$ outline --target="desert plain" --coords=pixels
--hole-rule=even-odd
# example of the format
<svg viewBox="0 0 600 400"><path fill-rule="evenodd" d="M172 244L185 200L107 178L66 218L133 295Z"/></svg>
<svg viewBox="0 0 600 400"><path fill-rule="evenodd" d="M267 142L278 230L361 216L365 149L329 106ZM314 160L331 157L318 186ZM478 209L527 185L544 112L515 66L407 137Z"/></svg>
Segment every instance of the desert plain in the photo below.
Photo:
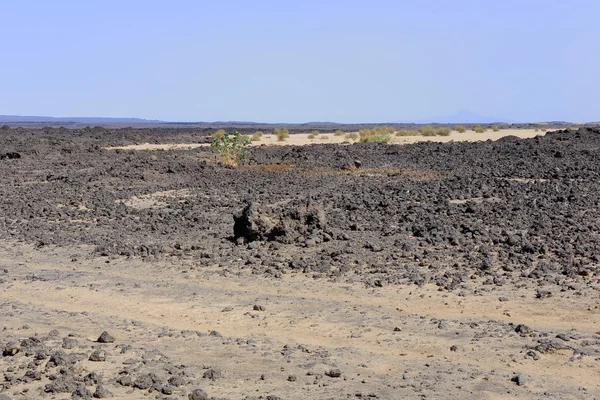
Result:
<svg viewBox="0 0 600 400"><path fill-rule="evenodd" d="M222 164L210 148L212 130L128 128L12 128L0 132L0 399L353 399L600 399L600 129L591 127L543 132L526 129L456 133L442 137L394 137L390 144L348 142L344 137L326 133L310 140L307 133L294 132L282 143L269 134L251 145L249 158L238 167Z"/></svg>

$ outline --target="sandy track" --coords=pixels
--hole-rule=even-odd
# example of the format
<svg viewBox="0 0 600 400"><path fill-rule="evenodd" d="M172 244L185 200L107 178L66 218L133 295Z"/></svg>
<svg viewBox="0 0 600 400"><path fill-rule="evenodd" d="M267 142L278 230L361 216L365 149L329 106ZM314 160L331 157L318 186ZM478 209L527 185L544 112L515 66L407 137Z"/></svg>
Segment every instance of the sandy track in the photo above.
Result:
<svg viewBox="0 0 600 400"><path fill-rule="evenodd" d="M49 248L35 251L28 246L16 245L0 250L0 265L8 267L12 283L0 292L0 301L27 312L3 319L3 325L14 328L27 324L37 331L59 328L93 339L102 329L114 332L121 341L146 343L185 363L217 365L226 372L224 378L207 384L205 388L211 395L241 398L251 392L281 394L285 398L340 398L357 393L372 393L385 399L422 394L434 398L447 398L442 391L462 387L465 398L536 398L544 392L569 393L570 398L586 398L593 393L600 393L600 372L592 358L574 359L570 350L544 355L537 361L524 358L524 345L535 344L534 339L519 337L507 324L525 323L535 331L572 334L592 338L600 328L596 319L598 295L574 298L566 295L546 300L536 300L528 290L497 288L475 297L465 297L437 291L435 286L367 288L363 285L313 280L302 275L288 274L277 280L252 275L223 272L222 268L197 269L192 262L167 260L152 263L121 258L86 260L89 248ZM219 331L224 337L198 343L182 337L158 337L155 333L161 329L177 332L184 330ZM314 386L307 370L323 368L334 364L343 371L344 380L330 379ZM312 361L292 359L290 364L279 354L284 346L305 348ZM526 375L531 382L526 391L509 381L516 372ZM256 340L260 349L243 349L233 341L237 338ZM72 313L88 315L93 323L85 324ZM434 387L427 385L428 373L435 371ZM119 365L107 365L103 372L109 376ZM313 358L320 353L327 354L322 365ZM252 311L255 304L265 305L265 311ZM297 376L297 382L287 381L289 375ZM579 387L585 387L588 392L572 392ZM499 297L506 297L510 301L498 302ZM459 351L450 351L452 345L458 346ZM402 388L401 381L413 383ZM269 376L266 381L259 380L261 375ZM442 320L448 327L438 327Z"/></svg>

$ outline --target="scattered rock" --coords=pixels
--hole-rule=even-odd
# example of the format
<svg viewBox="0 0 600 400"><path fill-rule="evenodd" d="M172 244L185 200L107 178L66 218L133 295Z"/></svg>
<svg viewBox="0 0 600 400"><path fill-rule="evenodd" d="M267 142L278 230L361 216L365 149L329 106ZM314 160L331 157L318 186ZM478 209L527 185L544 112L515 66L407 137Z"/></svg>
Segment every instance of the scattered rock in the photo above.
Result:
<svg viewBox="0 0 600 400"><path fill-rule="evenodd" d="M85 400L91 400L93 395L84 385L79 384L73 392L71 398L75 400L75 399L80 400L78 399Z"/></svg>
<svg viewBox="0 0 600 400"><path fill-rule="evenodd" d="M536 361L540 359L540 358L539 354L532 350L528 350L526 353L525 358L528 359L532 359Z"/></svg>
<svg viewBox="0 0 600 400"><path fill-rule="evenodd" d="M188 399L191 400L208 400L209 398L205 391L201 389L195 389L190 393L188 395Z"/></svg>
<svg viewBox="0 0 600 400"><path fill-rule="evenodd" d="M114 343L116 340L112 335L105 331L99 336L100 337L96 340L100 343Z"/></svg>
<svg viewBox="0 0 600 400"><path fill-rule="evenodd" d="M145 374L138 376L133 383L133 387L144 390L150 388L153 384L154 383L150 375L146 374Z"/></svg>
<svg viewBox="0 0 600 400"><path fill-rule="evenodd" d="M113 397L113 393L108 390L101 384L99 384L96 388L96 389L93 395L94 398L108 398Z"/></svg>
<svg viewBox="0 0 600 400"><path fill-rule="evenodd" d="M208 370L204 372L203 377L204 379L208 379L214 381L221 378L222 376L221 370L210 368Z"/></svg>
<svg viewBox="0 0 600 400"><path fill-rule="evenodd" d="M10 343L6 344L3 350L2 354L4 357L8 357L15 356L21 349L19 343L15 342L8 342Z"/></svg>
<svg viewBox="0 0 600 400"><path fill-rule="evenodd" d="M521 374L516 374L516 375L512 377L511 381L515 383L519 386L524 386L527 382L527 380L525 376Z"/></svg>
<svg viewBox="0 0 600 400"><path fill-rule="evenodd" d="M92 361L97 362L101 362L106 360L106 354L104 350L96 350L89 356L89 360Z"/></svg>
<svg viewBox="0 0 600 400"><path fill-rule="evenodd" d="M534 332L533 331L533 330L527 326L523 324L520 324L515 328L515 332L520 334L523 335L528 335Z"/></svg>
<svg viewBox="0 0 600 400"><path fill-rule="evenodd" d="M76 339L69 337L65 337L64 339L63 337L63 342L62 347L65 349L72 349L76 348L79 344L79 343Z"/></svg>
<svg viewBox="0 0 600 400"><path fill-rule="evenodd" d="M340 369L336 368L334 368L326 372L326 375L332 378L337 378L341 376L341 372Z"/></svg>

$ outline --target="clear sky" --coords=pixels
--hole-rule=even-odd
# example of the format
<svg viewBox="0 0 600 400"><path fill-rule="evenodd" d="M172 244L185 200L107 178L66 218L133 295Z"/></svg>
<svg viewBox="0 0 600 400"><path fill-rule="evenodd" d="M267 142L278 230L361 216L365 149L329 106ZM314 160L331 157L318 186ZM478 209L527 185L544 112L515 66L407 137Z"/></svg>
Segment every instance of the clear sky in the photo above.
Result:
<svg viewBox="0 0 600 400"><path fill-rule="evenodd" d="M518 121L567 120L576 122L600 120L600 1L596 0L305 0L301 1L231 0L38 0L0 1L0 114L63 116L93 116L132 117L178 121L210 121L225 120L275 122L333 121L338 122L392 122L450 115L466 109L478 114Z"/></svg>

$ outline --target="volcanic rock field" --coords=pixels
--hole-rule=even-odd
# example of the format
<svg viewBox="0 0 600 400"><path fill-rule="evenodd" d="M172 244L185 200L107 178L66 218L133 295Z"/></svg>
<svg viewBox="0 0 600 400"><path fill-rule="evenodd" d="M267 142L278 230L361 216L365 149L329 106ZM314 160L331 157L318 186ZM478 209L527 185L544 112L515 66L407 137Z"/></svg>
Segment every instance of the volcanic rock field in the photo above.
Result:
<svg viewBox="0 0 600 400"><path fill-rule="evenodd" d="M13 128L0 132L0 399L68 399L113 398L137 399L409 399L600 398L600 128L554 131L528 140L509 135L496 141L394 145L370 143L251 147L249 159L237 167L221 164L209 147L158 151L107 149L137 143L210 143L210 130L176 129L111 129L99 127L73 130L61 128Z"/></svg>

